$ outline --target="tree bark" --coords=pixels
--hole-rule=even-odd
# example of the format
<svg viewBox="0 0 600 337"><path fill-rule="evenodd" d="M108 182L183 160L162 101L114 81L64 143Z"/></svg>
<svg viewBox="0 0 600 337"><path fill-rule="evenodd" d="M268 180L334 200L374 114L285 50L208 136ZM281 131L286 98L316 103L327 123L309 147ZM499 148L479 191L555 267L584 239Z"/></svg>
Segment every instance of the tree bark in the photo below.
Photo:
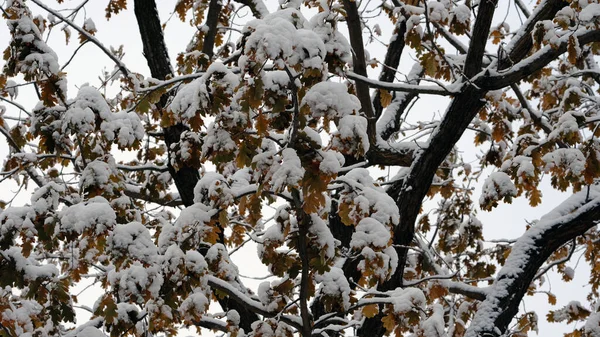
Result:
<svg viewBox="0 0 600 337"><path fill-rule="evenodd" d="M144 54L151 72L152 77L162 80L174 75L165 43L156 4L154 0L134 0L134 10L137 20L143 45ZM181 134L189 128L181 124L177 124L163 129L164 137L168 153L168 167L184 205L189 206L193 204L194 195L193 192L195 186L199 179L199 174L197 169L184 165L179 170L175 170L171 162L172 158L171 145L180 141ZM163 113L170 95L165 93L157 104L157 108Z"/></svg>
<svg viewBox="0 0 600 337"><path fill-rule="evenodd" d="M504 267L499 271L498 276L491 288L485 301L481 303L477 312L466 334L467 337L488 336L492 337L503 336L513 318L518 312L521 301L539 269L553 252L571 240L583 234L596 225L600 219L600 196L595 199L578 207L573 212L538 223L528 230L514 245Z"/></svg>

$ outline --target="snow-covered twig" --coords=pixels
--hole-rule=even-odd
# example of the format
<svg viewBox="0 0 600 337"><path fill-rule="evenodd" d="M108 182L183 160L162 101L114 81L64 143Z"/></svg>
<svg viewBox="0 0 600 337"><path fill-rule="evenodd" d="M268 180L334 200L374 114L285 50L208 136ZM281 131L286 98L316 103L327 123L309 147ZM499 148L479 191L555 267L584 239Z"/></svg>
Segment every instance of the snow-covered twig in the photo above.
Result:
<svg viewBox="0 0 600 337"><path fill-rule="evenodd" d="M525 4L522 0L515 0L515 2L516 6L520 9L525 17L528 18L531 16L531 13Z"/></svg>
<svg viewBox="0 0 600 337"><path fill-rule="evenodd" d="M225 293L232 299L251 311L266 317L273 317L278 316L280 320L289 325L292 326L302 332L302 323L287 315L281 315L278 311L274 312L268 311L263 304L252 299L238 290L234 286L223 280L211 275L207 276L208 285Z"/></svg>
<svg viewBox="0 0 600 337"><path fill-rule="evenodd" d="M139 93L150 93L157 90L170 85L184 81L192 80L201 77L206 74L203 72L199 72L175 77L168 80L160 81L155 85L145 88L141 88L136 91Z"/></svg>
<svg viewBox="0 0 600 337"><path fill-rule="evenodd" d="M228 332L227 323L217 319L213 317L210 317L206 315L203 315L198 321L194 321L194 324L201 327L208 329L221 331L224 332Z"/></svg>
<svg viewBox="0 0 600 337"><path fill-rule="evenodd" d="M33 181L40 187L44 186L46 183L45 179L38 174L33 167L29 165L25 165L25 170ZM7 141L13 148L15 152L19 153L23 153L21 149L11 136L9 131L4 128L5 127L0 127L0 132L5 136Z"/></svg>
<svg viewBox="0 0 600 337"><path fill-rule="evenodd" d="M447 275L443 274L428 276L418 280L411 282L406 282L405 281L404 286L408 287L412 287L424 282L426 282L432 280L445 280L454 278L458 273L456 271L455 273Z"/></svg>
<svg viewBox="0 0 600 337"><path fill-rule="evenodd" d="M31 113L26 110L22 105L18 103L5 98L0 96L0 100L12 105L22 111L29 116L31 116ZM5 116L4 118L6 118Z"/></svg>
<svg viewBox="0 0 600 337"><path fill-rule="evenodd" d="M426 86L396 83L392 83L373 80L350 71L346 72L346 76L351 79L368 84L370 87L392 91L396 91L420 94L428 94L444 96L451 96L460 93L461 87L450 89L443 86Z"/></svg>
<svg viewBox="0 0 600 337"><path fill-rule="evenodd" d="M117 168L121 170L130 172L139 171L150 171L165 172L169 171L167 166L147 165L134 166L130 165L120 164L121 165L117 165Z"/></svg>
<svg viewBox="0 0 600 337"><path fill-rule="evenodd" d="M124 63L120 60L112 53L98 40L88 32L71 21L63 16L61 14L45 5L42 1L38 0L30 0L34 3L49 13L53 15L58 19L70 26L76 30L90 41L101 49L117 66L125 76L129 76L130 72Z"/></svg>
<svg viewBox="0 0 600 337"><path fill-rule="evenodd" d="M549 271L553 267L566 262L570 260L573 255L575 251L576 245L575 239L573 239L571 245L571 247L567 256L561 259L554 261L541 269L534 278L534 280L536 280L541 277Z"/></svg>

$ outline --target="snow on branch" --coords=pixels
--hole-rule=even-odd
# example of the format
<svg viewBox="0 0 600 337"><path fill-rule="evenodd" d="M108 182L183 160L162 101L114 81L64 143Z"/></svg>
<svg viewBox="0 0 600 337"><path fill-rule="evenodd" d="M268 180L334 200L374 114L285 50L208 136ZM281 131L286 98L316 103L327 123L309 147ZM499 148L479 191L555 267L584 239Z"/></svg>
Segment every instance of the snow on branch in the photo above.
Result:
<svg viewBox="0 0 600 337"><path fill-rule="evenodd" d="M436 86L427 86L396 83L392 83L374 80L350 71L345 74L349 78L369 85L370 87L392 91L396 91L419 94L428 94L444 96L451 96L460 93L461 85L449 88L442 85Z"/></svg>
<svg viewBox="0 0 600 337"><path fill-rule="evenodd" d="M137 89L137 93L150 93L167 86L177 83L194 79L204 76L206 74L203 72L199 72L197 73L189 74L175 77L168 80L161 81L154 85L148 87Z"/></svg>
<svg viewBox="0 0 600 337"><path fill-rule="evenodd" d="M574 195L543 217L515 242L505 264L499 272L495 282L490 288L487 297L478 310L465 336L472 337L486 335L495 336L504 332L518 310L518 306L530 283L536 276L540 267L553 252L567 242L584 233L596 225L600 220L600 188L594 185Z"/></svg>
<svg viewBox="0 0 600 337"><path fill-rule="evenodd" d="M31 0L31 1L57 18L72 27L87 38L90 41L101 49L117 66L126 77L131 73L123 62L120 60L112 53L98 40L88 32L60 14L56 11L45 5L42 1L38 0Z"/></svg>
<svg viewBox="0 0 600 337"><path fill-rule="evenodd" d="M297 317L293 317L288 315L283 315L277 311L273 312L268 310L263 304L250 298L241 292L229 283L214 276L208 275L210 276L206 276L209 286L215 289L217 289L225 293L233 300L237 302L246 308L258 314L268 317L277 317L282 321L292 326L300 331L302 330L302 324Z"/></svg>
<svg viewBox="0 0 600 337"><path fill-rule="evenodd" d="M573 33L559 38L556 44L548 44L530 56L513 65L505 72L497 72L488 68L485 73L481 73L481 80L477 80L476 84L483 89L490 90L494 90L503 88L517 82L527 76L541 69L562 54L566 52L571 37L576 38L581 46L593 42L600 41L600 30L595 30L581 29Z"/></svg>

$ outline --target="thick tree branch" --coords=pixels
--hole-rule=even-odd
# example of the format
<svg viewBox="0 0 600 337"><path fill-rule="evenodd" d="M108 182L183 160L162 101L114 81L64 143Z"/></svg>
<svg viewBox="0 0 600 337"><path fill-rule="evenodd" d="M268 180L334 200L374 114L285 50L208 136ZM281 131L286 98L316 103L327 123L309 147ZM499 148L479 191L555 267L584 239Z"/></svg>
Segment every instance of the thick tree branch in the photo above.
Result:
<svg viewBox="0 0 600 337"><path fill-rule="evenodd" d="M377 128L379 136L386 141L396 132L400 129L401 125L400 121L402 116L406 111L410 104L417 95L417 93L405 93L397 93L391 104L387 108L384 113L377 122ZM424 69L419 62L415 62L410 72L407 77L407 83L413 85L418 85L424 73ZM408 165L401 165L404 166L409 166L413 158L411 157Z"/></svg>
<svg viewBox="0 0 600 337"><path fill-rule="evenodd" d="M170 199L163 197L156 198L144 193L142 193L139 187L127 184L125 189L122 191L125 195L133 199L142 200L154 203L158 205L170 207L175 207L182 206L183 204L180 198L175 197L171 197Z"/></svg>
<svg viewBox="0 0 600 337"><path fill-rule="evenodd" d="M489 76L484 76L482 80L477 80L476 83L480 88L488 90L494 90L503 88L517 82L531 74L541 69L567 51L569 36L562 37L557 45L553 46L548 45L543 47L532 55L514 64L508 71L495 73ZM600 30L583 30L573 34L579 41L579 45L584 45L592 42L596 42L600 41Z"/></svg>
<svg viewBox="0 0 600 337"><path fill-rule="evenodd" d="M278 311L274 312L267 310L262 303L256 301L251 299L227 282L213 276L207 276L208 280L208 285L212 288L217 289L227 294L230 298L241 306L256 314L259 314L266 317L273 317L277 316L282 321L297 329L298 331L302 331L302 324L291 317L282 314Z"/></svg>
<svg viewBox="0 0 600 337"><path fill-rule="evenodd" d="M472 31L472 35L466 57L464 69L464 75L468 78L470 78L478 73L481 69L483 58L491 24L497 3L497 0L486 0L479 3L478 15Z"/></svg>
<svg viewBox="0 0 600 337"><path fill-rule="evenodd" d="M173 71L170 62L155 2L152 0L134 0L134 8L143 44L144 55L148 63L152 76L160 80L164 80L173 75ZM178 124L164 128L163 132L169 155L169 171L175 183L184 205L188 206L193 204L193 190L199 178L198 170L192 167L184 166L176 170L171 164L171 145L179 142L181 133L187 129L183 124ZM164 112L169 96L164 94L157 104L157 108Z"/></svg>
<svg viewBox="0 0 600 337"><path fill-rule="evenodd" d="M200 327L208 329L215 331L219 331L227 333L228 331L227 323L217 319L210 317L203 316L200 320L194 322L194 324Z"/></svg>
<svg viewBox="0 0 600 337"><path fill-rule="evenodd" d="M401 17L401 21L396 26L393 33L392 38L387 50L383 66L379 78L379 82L393 82L397 71L402 53L405 45L404 36L406 32L406 19ZM383 109L380 92L377 91L373 100L374 114L375 119L381 116Z"/></svg>
<svg viewBox="0 0 600 337"><path fill-rule="evenodd" d="M356 74L367 78L365 55L362 34L362 24L360 16L358 12L357 1L343 0L343 5L346 12L346 18L350 40L353 51L353 69ZM371 102L369 87L365 82L357 81L355 84L357 96L361 104L363 113L367 119L367 133L369 138L369 142L372 146L377 143L376 130L376 120Z"/></svg>
<svg viewBox="0 0 600 337"><path fill-rule="evenodd" d="M537 22L545 20L549 20L553 19L557 12L564 7L569 5L566 1L560 0L545 0L540 3L519 30L515 36L505 48L505 50L508 54L508 56L498 61L497 65L497 69L500 70L506 69L523 59L531 49L533 45L531 34Z"/></svg>
<svg viewBox="0 0 600 337"><path fill-rule="evenodd" d="M504 334L509 324L518 311L519 305L530 284L537 274L539 269L551 254L567 242L583 234L593 227L597 225L600 220L600 194L596 189L592 200L586 201L586 191L579 192L556 209L545 216L525 233L513 246L510 254L490 290L487 298L480 306L466 334L467 337L488 336L499 336Z"/></svg>
<svg viewBox="0 0 600 337"><path fill-rule="evenodd" d="M208 27L203 44L202 52L207 55L210 60L214 54L213 50L216 36L218 31L217 28L219 16L222 8L221 0L210 0L209 4L207 17L205 25Z"/></svg>

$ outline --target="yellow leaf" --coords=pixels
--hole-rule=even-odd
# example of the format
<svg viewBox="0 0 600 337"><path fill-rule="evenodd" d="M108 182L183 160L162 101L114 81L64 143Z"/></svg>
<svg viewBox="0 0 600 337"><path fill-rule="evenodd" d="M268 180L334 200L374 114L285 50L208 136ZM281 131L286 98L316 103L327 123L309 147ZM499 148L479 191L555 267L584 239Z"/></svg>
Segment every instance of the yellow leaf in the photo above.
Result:
<svg viewBox="0 0 600 337"><path fill-rule="evenodd" d="M338 207L338 216L339 214L341 220L344 225L349 226L353 225L353 222L349 215L351 209L349 203L341 203Z"/></svg>
<svg viewBox="0 0 600 337"><path fill-rule="evenodd" d="M540 204L541 202L541 195L542 195L541 191L536 188L534 188L530 193L529 204L534 207Z"/></svg>
<svg viewBox="0 0 600 337"><path fill-rule="evenodd" d="M438 69L438 63L436 57L436 55L431 52L428 53L425 53L421 58L421 62L420 62L423 67L425 71L425 74L434 78Z"/></svg>
<svg viewBox="0 0 600 337"><path fill-rule="evenodd" d="M382 106L382 107L386 108L385 107L389 106L392 100L392 95L386 90L381 89L379 90L380 96L380 102Z"/></svg>
<svg viewBox="0 0 600 337"><path fill-rule="evenodd" d="M363 315L368 318L371 318L378 314L379 310L378 305L376 304L371 304L364 307L363 306L362 313Z"/></svg>
<svg viewBox="0 0 600 337"><path fill-rule="evenodd" d="M492 43L494 44L498 44L501 42L503 35L500 31L499 29L494 29L490 34L491 39L492 37Z"/></svg>
<svg viewBox="0 0 600 337"><path fill-rule="evenodd" d="M568 54L568 59L571 64L576 64L579 57L579 55L580 49L578 40L572 34L569 38L568 42L568 46L567 50Z"/></svg>
<svg viewBox="0 0 600 337"><path fill-rule="evenodd" d="M393 314L391 313L382 318L383 325L385 329L386 329L388 333L393 331L396 325L396 320Z"/></svg>
<svg viewBox="0 0 600 337"><path fill-rule="evenodd" d="M435 283L429 290L429 296L431 299L435 299L440 298L448 294L448 290L444 287L441 285L437 283Z"/></svg>

